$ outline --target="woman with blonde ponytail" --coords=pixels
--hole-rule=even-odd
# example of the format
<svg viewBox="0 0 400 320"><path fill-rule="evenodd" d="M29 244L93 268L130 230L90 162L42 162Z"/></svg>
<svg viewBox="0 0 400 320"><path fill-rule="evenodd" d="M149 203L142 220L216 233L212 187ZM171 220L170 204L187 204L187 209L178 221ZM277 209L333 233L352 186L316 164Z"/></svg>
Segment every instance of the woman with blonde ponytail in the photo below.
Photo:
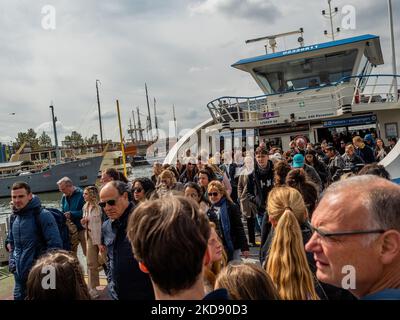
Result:
<svg viewBox="0 0 400 320"><path fill-rule="evenodd" d="M305 223L307 219L307 210L300 192L293 188L289 187L276 187L270 192L267 203L269 219L272 225L274 232L270 249L267 253L267 257L266 270L277 288L281 298L285 300L315 300L319 299L315 289L314 277L309 266L304 247L301 225Z"/></svg>
<svg viewBox="0 0 400 320"><path fill-rule="evenodd" d="M282 187L275 187L270 193L267 202L268 213L272 228L267 240L260 252L261 257L266 257L265 269L277 287L282 299L312 299L353 300L356 299L349 291L319 282L315 275L317 270L315 261L312 253L305 252L304 246L312 236L306 207L302 197L299 191L291 187L284 186Z"/></svg>

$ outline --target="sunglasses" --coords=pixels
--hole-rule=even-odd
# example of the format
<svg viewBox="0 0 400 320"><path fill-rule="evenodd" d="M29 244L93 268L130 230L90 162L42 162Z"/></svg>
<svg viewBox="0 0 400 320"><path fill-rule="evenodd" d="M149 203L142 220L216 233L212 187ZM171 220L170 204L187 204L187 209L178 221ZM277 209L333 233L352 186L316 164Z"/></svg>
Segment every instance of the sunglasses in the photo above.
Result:
<svg viewBox="0 0 400 320"><path fill-rule="evenodd" d="M209 193L208 194L208 195L214 197L216 197L220 194L217 192L211 192Z"/></svg>
<svg viewBox="0 0 400 320"><path fill-rule="evenodd" d="M116 200L115 199L111 199L109 200L108 200L104 202L99 202L98 204L101 208L105 208L107 204L110 206L115 206L116 202Z"/></svg>
<svg viewBox="0 0 400 320"><path fill-rule="evenodd" d="M142 192L144 190L141 188L135 188L134 187L133 192L138 193Z"/></svg>

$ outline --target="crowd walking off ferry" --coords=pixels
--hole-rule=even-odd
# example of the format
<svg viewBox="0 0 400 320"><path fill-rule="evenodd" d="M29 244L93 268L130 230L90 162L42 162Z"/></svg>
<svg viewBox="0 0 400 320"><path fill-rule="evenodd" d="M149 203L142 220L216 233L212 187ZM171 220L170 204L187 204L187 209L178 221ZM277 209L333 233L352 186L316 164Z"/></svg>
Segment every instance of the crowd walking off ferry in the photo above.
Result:
<svg viewBox="0 0 400 320"><path fill-rule="evenodd" d="M173 103L173 135L165 135L161 128L166 123L161 102L150 99L146 82L145 89L147 116L139 110L121 113L120 100L116 99L117 114L102 100L103 116L100 105L99 80L96 80L95 124L99 120L101 141L94 135L84 138L76 130L64 137L60 147L57 136L65 133L50 105L55 144L45 132L38 139L33 129L18 134L14 143L3 149L0 167L0 291L0 300L99 300L134 301L153 306L149 315L185 315L190 311L180 305L174 309L162 306L169 300L196 300L216 306L228 306L233 299L238 314L246 314L248 300L331 300L355 304L360 300L400 300L400 148L398 128L400 124L400 91L396 67L392 1L388 0L390 35L355 32L346 37L333 28L333 17L339 10L328 0L329 10L322 13L330 19L332 40L309 42L304 28L247 40L246 44L268 41L264 53L235 61L231 67L250 74L261 94L249 95L229 92L219 97L207 97L202 108L187 110L187 114L176 113ZM194 15L222 8L222 1L206 1L191 9ZM387 72L384 57L389 41L392 49L392 72ZM176 117L191 123L190 128L178 133ZM115 138L105 129L109 118L114 119ZM286 39L296 35L298 44L293 49L286 46ZM191 67L189 74L207 71L207 67ZM224 11L235 1L224 1ZM208 118L196 117L198 113L207 114ZM213 92L221 95L222 90L217 88Z"/></svg>

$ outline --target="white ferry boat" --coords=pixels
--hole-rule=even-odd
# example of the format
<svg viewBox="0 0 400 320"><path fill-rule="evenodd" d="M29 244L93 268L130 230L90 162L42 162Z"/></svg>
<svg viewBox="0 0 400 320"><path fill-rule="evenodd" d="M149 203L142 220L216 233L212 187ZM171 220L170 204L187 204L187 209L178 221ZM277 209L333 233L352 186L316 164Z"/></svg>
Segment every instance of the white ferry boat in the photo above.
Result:
<svg viewBox="0 0 400 320"><path fill-rule="evenodd" d="M265 141L281 147L285 150L289 149L289 143L298 136L303 136L312 143L320 142L336 134L341 133L350 137L354 134L374 133L387 144L390 137L398 135L400 115L399 91L397 87L398 74L376 74L375 67L384 63L379 36L367 34L349 38L306 46L302 45L303 41L299 37L300 47L283 51L240 60L231 66L249 73L264 94L253 97L242 97L224 96L213 100L206 105L211 117L183 136L171 150L165 160L166 163L174 163L188 148L197 154L204 149L211 154L228 145L234 149ZM400 170L399 159L400 147L398 143L381 163L386 166L394 180L400 182Z"/></svg>

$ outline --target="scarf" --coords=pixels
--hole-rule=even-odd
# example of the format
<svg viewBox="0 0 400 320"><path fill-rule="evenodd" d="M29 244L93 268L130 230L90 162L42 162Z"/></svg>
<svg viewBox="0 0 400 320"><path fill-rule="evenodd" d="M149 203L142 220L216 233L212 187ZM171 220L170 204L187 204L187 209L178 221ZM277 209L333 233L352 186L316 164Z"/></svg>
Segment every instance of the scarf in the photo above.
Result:
<svg viewBox="0 0 400 320"><path fill-rule="evenodd" d="M260 167L258 163L256 161L256 170L258 174L259 172L259 175L263 177L268 175L267 174L269 173L270 169L270 165L269 160L265 168Z"/></svg>
<svg viewBox="0 0 400 320"><path fill-rule="evenodd" d="M216 207L220 207L219 217L218 221L219 223L219 227L224 241L228 256L228 260L231 260L233 255L234 249L233 243L231 239L230 230L230 223L227 206L227 202L225 197L224 196L221 200L211 206L213 210Z"/></svg>

